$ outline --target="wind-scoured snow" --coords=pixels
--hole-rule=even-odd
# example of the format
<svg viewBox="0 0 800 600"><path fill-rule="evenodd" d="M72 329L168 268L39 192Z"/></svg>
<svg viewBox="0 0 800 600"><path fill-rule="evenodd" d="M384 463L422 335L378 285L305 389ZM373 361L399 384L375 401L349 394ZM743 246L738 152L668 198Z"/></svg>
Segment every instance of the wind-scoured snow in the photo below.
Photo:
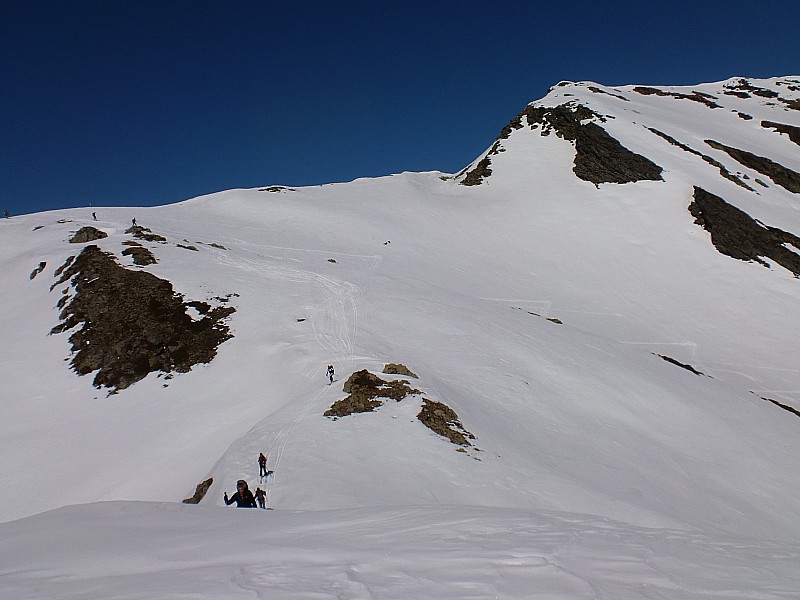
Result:
<svg viewBox="0 0 800 600"><path fill-rule="evenodd" d="M0 598L260 597L265 598L795 598L800 592L796 566L800 560L800 418L774 403L800 409L798 354L800 283L787 269L722 255L689 211L695 185L720 197L761 223L800 236L800 197L704 141L745 150L800 172L796 143L762 121L800 127L800 77L658 88L659 94L587 83L557 85L537 106L577 103L604 117L598 124L627 149L661 166L663 181L595 185L574 175L574 143L523 123L488 152L492 173L470 188L442 172L411 173L308 188L232 190L158 208L94 207L0 219L0 323L5 353L0 365L0 482ZM165 278L190 301L226 300L237 310L226 320L233 337L218 346L216 358L185 373L153 374L114 395L70 371L69 333L47 335L59 322L58 302L70 282L55 286L55 270L84 246L68 242L73 232L89 224L109 235L93 242L123 264ZM379 374L386 363L403 363L420 377L409 382L422 393L338 420L324 417L350 374L363 369ZM428 429L416 418L425 398L448 405L475 439L463 450ZM132 217L167 242L142 242L159 262L141 268L122 255ZM266 490L270 511L225 509L222 497L241 478ZM180 505L209 476L215 481L199 506ZM260 483L256 457L264 451L272 474ZM739 185L700 155L711 157L751 189ZM334 364L338 380L327 386L326 365ZM686 97L707 93L719 108ZM697 152L688 152L652 129Z"/></svg>

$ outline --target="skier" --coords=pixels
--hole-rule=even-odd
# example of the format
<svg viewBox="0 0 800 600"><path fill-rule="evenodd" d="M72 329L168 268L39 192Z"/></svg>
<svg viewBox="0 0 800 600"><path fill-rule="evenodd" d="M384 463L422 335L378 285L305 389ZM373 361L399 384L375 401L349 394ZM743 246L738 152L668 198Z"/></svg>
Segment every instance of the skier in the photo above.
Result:
<svg viewBox="0 0 800 600"><path fill-rule="evenodd" d="M92 217L94 221L98 221L97 220L96 212L92 212Z"/></svg>
<svg viewBox="0 0 800 600"><path fill-rule="evenodd" d="M238 508L257 508L256 501L245 480L237 480L237 492L229 499L226 491L224 494L224 500L227 506L235 502L236 502Z"/></svg>
<svg viewBox="0 0 800 600"><path fill-rule="evenodd" d="M333 365L328 365L327 370L327 375L330 381L329 385L333 383L335 374Z"/></svg>
<svg viewBox="0 0 800 600"><path fill-rule="evenodd" d="M259 477L262 478L267 477L268 473L266 466L267 460L266 456L261 452L258 458L258 462L260 470L260 474Z"/></svg>
<svg viewBox="0 0 800 600"><path fill-rule="evenodd" d="M136 227L136 221L135 217L133 218L132 219L132 226L135 227Z"/></svg>
<svg viewBox="0 0 800 600"><path fill-rule="evenodd" d="M266 492L259 487L256 491L255 496L258 502L259 508L264 509L266 508L265 503L266 496Z"/></svg>
<svg viewBox="0 0 800 600"><path fill-rule="evenodd" d="M8 219L9 217L10 219L10 214L8 210L4 210L3 213L4 218Z"/></svg>

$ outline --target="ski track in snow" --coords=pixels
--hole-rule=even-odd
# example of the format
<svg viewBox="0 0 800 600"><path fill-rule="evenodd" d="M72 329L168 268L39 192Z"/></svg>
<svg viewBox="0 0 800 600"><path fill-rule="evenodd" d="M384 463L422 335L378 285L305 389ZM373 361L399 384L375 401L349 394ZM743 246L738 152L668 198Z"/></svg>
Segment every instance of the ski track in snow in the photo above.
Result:
<svg viewBox="0 0 800 600"><path fill-rule="evenodd" d="M355 362L354 343L358 329L358 300L362 294L361 289L353 283L339 281L312 271L272 264L276 260L287 260L287 256L266 256L251 250L243 250L255 254L255 258L233 257L231 253L214 250L215 259L221 264L254 273L266 278L314 285L325 298L319 303L309 307L312 332L317 343L329 353L334 364L349 364ZM270 435L266 430L271 430L270 416L266 416L264 422L257 425L242 438L231 445L239 455L245 451L247 456L256 456L266 447L268 452L270 476L259 482L265 487L268 494L280 479L279 465L287 444L292 434L307 415L319 404L319 400L326 394L327 386L321 386L317 393L309 396L295 412L294 418L277 432ZM275 247L269 246L269 250L312 254L320 256L345 256L369 261L367 272L370 276L382 263L382 255L369 256L326 252L317 250ZM311 382L321 377L322 365L310 365L303 375Z"/></svg>

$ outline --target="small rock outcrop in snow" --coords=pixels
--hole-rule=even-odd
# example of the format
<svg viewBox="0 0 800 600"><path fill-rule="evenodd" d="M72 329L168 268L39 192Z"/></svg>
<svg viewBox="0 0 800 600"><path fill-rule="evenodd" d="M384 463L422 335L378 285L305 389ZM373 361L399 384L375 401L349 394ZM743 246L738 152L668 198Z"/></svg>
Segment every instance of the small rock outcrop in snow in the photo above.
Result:
<svg viewBox="0 0 800 600"><path fill-rule="evenodd" d="M101 239L108 237L107 233L90 226L86 226L78 230L69 240L70 243L84 243Z"/></svg>
<svg viewBox="0 0 800 600"><path fill-rule="evenodd" d="M386 381L364 369L352 374L344 384L343 391L349 394L347 398L337 401L323 415L336 418L362 412L371 412L383 404L385 399L392 399L398 402L409 395L420 394L419 390L411 388L406 380Z"/></svg>

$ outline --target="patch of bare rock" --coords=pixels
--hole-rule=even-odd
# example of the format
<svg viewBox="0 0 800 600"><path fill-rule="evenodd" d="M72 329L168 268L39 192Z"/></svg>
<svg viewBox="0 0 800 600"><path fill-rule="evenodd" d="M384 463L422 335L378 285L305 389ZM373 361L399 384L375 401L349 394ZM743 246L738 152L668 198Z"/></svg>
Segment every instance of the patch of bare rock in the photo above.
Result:
<svg viewBox="0 0 800 600"><path fill-rule="evenodd" d="M107 233L90 226L85 226L78 230L69 240L70 243L84 243L101 239L108 237Z"/></svg>
<svg viewBox="0 0 800 600"><path fill-rule="evenodd" d="M407 396L413 394L420 394L419 390L411 388L407 381L403 380L386 381L365 369L352 374L344 384L343 391L349 394L347 398L337 401L325 412L324 416L337 418L357 413L370 412L383 405L385 399L392 399L398 402Z"/></svg>
<svg viewBox="0 0 800 600"><path fill-rule="evenodd" d="M182 503L187 504L198 504L205 496L208 490L213 483L213 478L208 478L208 479L198 484L194 493L192 496L183 500Z"/></svg>
<svg viewBox="0 0 800 600"><path fill-rule="evenodd" d="M791 250L790 245L800 252L800 238L793 234L758 222L743 211L733 206L720 197L695 186L693 200L689 206L689 211L695 218L695 223L701 226L710 233L712 243L719 252L743 261L754 261L769 267L764 258L769 258L793 273L796 277L800 276L800 254Z"/></svg>
<svg viewBox="0 0 800 600"><path fill-rule="evenodd" d="M734 159L743 165L769 177L772 181L789 191L795 193L800 193L800 174L769 159L744 150L725 145L716 141L708 139L704 142L711 147L725 152Z"/></svg>
<svg viewBox="0 0 800 600"><path fill-rule="evenodd" d="M73 288L72 296L63 295L59 302L61 324L52 329L51 334L57 334L74 329L69 339L73 353L71 366L80 376L96 371L93 386L110 388L114 391L126 388L153 372L187 372L196 364L210 362L216 355L217 347L232 336L224 320L236 310L232 306L213 307L203 302L185 302L182 296L174 291L172 284L145 271L126 269L119 265L111 254L103 252L97 245L89 245L76 257L69 257L54 275L59 278L51 288L71 280ZM186 310L191 306L201 315L193 319Z"/></svg>
<svg viewBox="0 0 800 600"><path fill-rule="evenodd" d="M412 388L406 380L387 381L365 369L352 374L344 384L343 391L349 394L347 398L337 401L323 415L335 419L356 413L371 412L383 405L388 400L401 401L408 396L421 394L420 390ZM459 446L459 451L465 452L465 447L471 447L477 450L470 441L477 438L463 427L455 411L444 403L423 398L421 409L417 416L418 420L432 431ZM406 365L396 363L385 364L383 373L418 378Z"/></svg>

